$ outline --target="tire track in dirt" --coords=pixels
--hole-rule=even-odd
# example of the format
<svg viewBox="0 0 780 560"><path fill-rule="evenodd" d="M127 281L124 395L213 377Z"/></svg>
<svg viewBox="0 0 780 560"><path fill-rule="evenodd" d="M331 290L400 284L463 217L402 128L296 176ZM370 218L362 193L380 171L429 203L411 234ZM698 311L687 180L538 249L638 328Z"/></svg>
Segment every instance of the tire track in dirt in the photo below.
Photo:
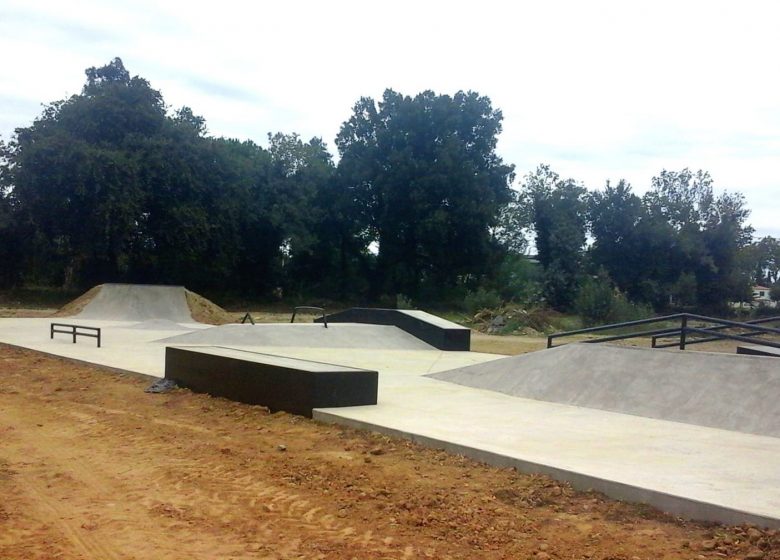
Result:
<svg viewBox="0 0 780 560"><path fill-rule="evenodd" d="M85 531L81 524L72 521L73 510L62 505L48 496L45 490L34 480L20 475L19 480L20 485L35 501L36 505L46 509L50 515L47 516L48 520L54 524L79 553L89 558L111 560L123 560L131 557L119 553L104 543L101 538L95 538L89 531Z"/></svg>
<svg viewBox="0 0 780 560"><path fill-rule="evenodd" d="M130 429L114 425L109 416L121 416L150 425L149 419L140 414L115 409L106 412L98 406L69 400L48 408L48 413L61 419L57 423L56 436L101 441L87 465L68 451L53 445L47 445L47 459L60 469L69 472L95 496L125 495L128 503L134 503L159 516L184 518L202 525L221 526L238 526L246 532L258 532L264 542L273 542L279 534L305 533L308 541L336 543L349 548L368 549L387 558L411 558L415 553L414 547L398 544L392 536L375 535L372 531L362 531L336 516L338 512L323 504L315 505L310 499L277 485L273 485L238 470L214 464L213 457L174 457L169 444L158 440L159 434L151 429ZM165 469L147 469L140 463L134 468L116 472L107 471L105 465L112 464L110 457L96 461L104 453L105 443L121 440L124 450L142 449L144 455L167 456ZM212 429L171 420L159 422L150 423L167 428L188 430L218 438ZM277 542L273 549L278 553L288 555L300 552L300 540L294 539L283 544ZM77 545L88 551L91 541L87 537L83 542L73 539L80 534L69 524L61 522L60 529ZM246 523L247 518L266 520L261 523ZM119 529L113 538L122 537ZM52 502L46 502L48 508L52 509ZM93 550L96 555L106 551Z"/></svg>

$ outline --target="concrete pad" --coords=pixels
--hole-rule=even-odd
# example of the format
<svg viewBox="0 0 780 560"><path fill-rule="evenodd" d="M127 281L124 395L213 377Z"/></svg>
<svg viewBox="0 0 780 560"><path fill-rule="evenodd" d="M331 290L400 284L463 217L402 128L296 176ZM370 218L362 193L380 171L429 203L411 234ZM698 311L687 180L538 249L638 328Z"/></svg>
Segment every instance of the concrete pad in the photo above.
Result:
<svg viewBox="0 0 780 560"><path fill-rule="evenodd" d="M102 285L99 292L84 308L76 317L83 319L133 321L144 321L158 319L187 323L193 321L186 298L185 287L179 286L126 284L109 284Z"/></svg>
<svg viewBox="0 0 780 560"><path fill-rule="evenodd" d="M74 317L70 318L0 319L0 342L30 349L83 362L95 364L118 370L132 372L157 377L164 377L164 366L165 346L154 341L171 335L170 325L164 330L137 328L138 322L123 321L89 320ZM96 348L95 340L80 338L75 345L68 335L55 335L55 339L50 339L49 326L52 322L57 322L101 328L102 332L101 348ZM180 334L207 327L197 323L182 323L180 327Z"/></svg>
<svg viewBox="0 0 780 560"><path fill-rule="evenodd" d="M562 346L432 375L437 379L471 387L501 392L509 395L743 432L780 437L780 409L776 406L780 394L780 361L765 357L691 351L678 351L610 346L605 344L569 344Z"/></svg>
<svg viewBox="0 0 780 560"><path fill-rule="evenodd" d="M327 328L317 323L298 323L294 324L232 324L209 328L196 332L165 338L159 341L166 344L199 344L237 346L335 348L347 349L366 348L393 350L434 350L432 346L394 326L341 323L329 324Z"/></svg>

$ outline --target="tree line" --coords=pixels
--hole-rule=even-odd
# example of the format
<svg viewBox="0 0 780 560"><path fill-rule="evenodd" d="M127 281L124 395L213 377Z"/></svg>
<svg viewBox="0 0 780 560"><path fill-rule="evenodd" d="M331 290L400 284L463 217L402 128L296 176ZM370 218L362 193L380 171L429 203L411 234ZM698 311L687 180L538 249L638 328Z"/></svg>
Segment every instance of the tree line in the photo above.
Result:
<svg viewBox="0 0 780 560"><path fill-rule="evenodd" d="M344 301L383 302L402 298L429 304L454 303L475 292L523 302L541 302L566 311L598 288L656 309L672 306L714 308L747 298L753 282L777 283L780 252L775 238L753 241L745 199L740 193L717 193L707 172L662 171L640 198L625 181L592 191L542 165L516 182L515 169L495 153L503 116L485 95L461 91L452 96L426 91L411 97L387 89L380 100L360 98L337 135L338 163L320 137L306 141L297 134L269 133L267 145L209 135L205 120L186 106L171 112L146 79L131 76L118 57L105 66L88 68L82 93L47 105L38 118L0 147L0 285L30 284L84 288L101 282L178 283L211 293L234 292L262 296L282 289L286 295ZM531 239L537 258L526 256Z"/></svg>

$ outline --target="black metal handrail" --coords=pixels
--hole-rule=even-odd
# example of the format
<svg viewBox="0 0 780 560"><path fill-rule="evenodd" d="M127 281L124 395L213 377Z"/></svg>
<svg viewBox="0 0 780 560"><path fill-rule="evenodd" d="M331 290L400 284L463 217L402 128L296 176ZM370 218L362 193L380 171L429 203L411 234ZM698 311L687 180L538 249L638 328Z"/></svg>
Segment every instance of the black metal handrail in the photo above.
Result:
<svg viewBox="0 0 780 560"><path fill-rule="evenodd" d="M653 335L651 339L651 347L656 348L667 348L677 346L679 342L673 342L658 344L658 340L665 338L679 337L679 329L675 329ZM755 325L776 322L780 322L780 316L763 318L744 321L744 325ZM688 345L716 341L723 337L712 336L705 338L698 338L687 342ZM709 327L705 330L716 332L721 330L735 328L728 325L720 325L713 327ZM767 333L760 331L752 330L746 333L741 333L742 336L760 336Z"/></svg>
<svg viewBox="0 0 780 560"><path fill-rule="evenodd" d="M80 325L60 323L50 323L50 339L53 339L55 334L66 334L72 336L72 341L74 345L77 341L77 337L81 336L86 337L95 338L97 342L97 347L101 348L101 329L99 328Z"/></svg>
<svg viewBox="0 0 780 560"><path fill-rule="evenodd" d="M758 326L758 323L772 322L769 320L759 320L749 323L740 322L689 313L680 313L671 315L561 332L548 335L547 348L553 348L553 339L581 334L600 332L621 328L680 320L680 327L648 330L604 337L582 341L588 343L600 343L648 336L661 337L679 336L679 341L674 344L669 344L662 347L678 346L683 351L688 344L698 343L701 339L688 340L688 334L700 334L707 335L714 339L728 339L780 348L780 344L762 339L751 338L751 336L770 334L780 335L780 329L768 327ZM716 324L718 327L701 328L687 326L690 320ZM740 335L720 332L722 329L739 328L751 331Z"/></svg>
<svg viewBox="0 0 780 560"><path fill-rule="evenodd" d="M321 313L323 323L325 328L328 328L327 321L327 317L324 308L319 307L307 306L298 306L294 308L290 323L294 322L295 318L299 311L316 311Z"/></svg>

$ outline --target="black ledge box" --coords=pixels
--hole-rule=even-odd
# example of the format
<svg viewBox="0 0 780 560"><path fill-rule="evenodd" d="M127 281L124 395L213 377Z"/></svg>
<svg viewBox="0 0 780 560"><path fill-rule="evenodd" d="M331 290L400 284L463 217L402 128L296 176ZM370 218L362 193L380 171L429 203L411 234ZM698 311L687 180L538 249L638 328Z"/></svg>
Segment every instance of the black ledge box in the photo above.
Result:
<svg viewBox="0 0 780 560"><path fill-rule="evenodd" d="M327 315L327 323L358 323L395 326L403 330L438 349L449 351L470 351L470 329L421 311L372 308L351 308L346 310ZM323 323L323 318L316 318L314 322Z"/></svg>
<svg viewBox="0 0 780 560"><path fill-rule="evenodd" d="M321 408L372 405L377 404L378 372L324 363L216 346L200 346L196 347L166 347L165 378L174 380L178 385L196 392L205 393L245 403L267 406L271 411L283 411L310 417L314 408Z"/></svg>

